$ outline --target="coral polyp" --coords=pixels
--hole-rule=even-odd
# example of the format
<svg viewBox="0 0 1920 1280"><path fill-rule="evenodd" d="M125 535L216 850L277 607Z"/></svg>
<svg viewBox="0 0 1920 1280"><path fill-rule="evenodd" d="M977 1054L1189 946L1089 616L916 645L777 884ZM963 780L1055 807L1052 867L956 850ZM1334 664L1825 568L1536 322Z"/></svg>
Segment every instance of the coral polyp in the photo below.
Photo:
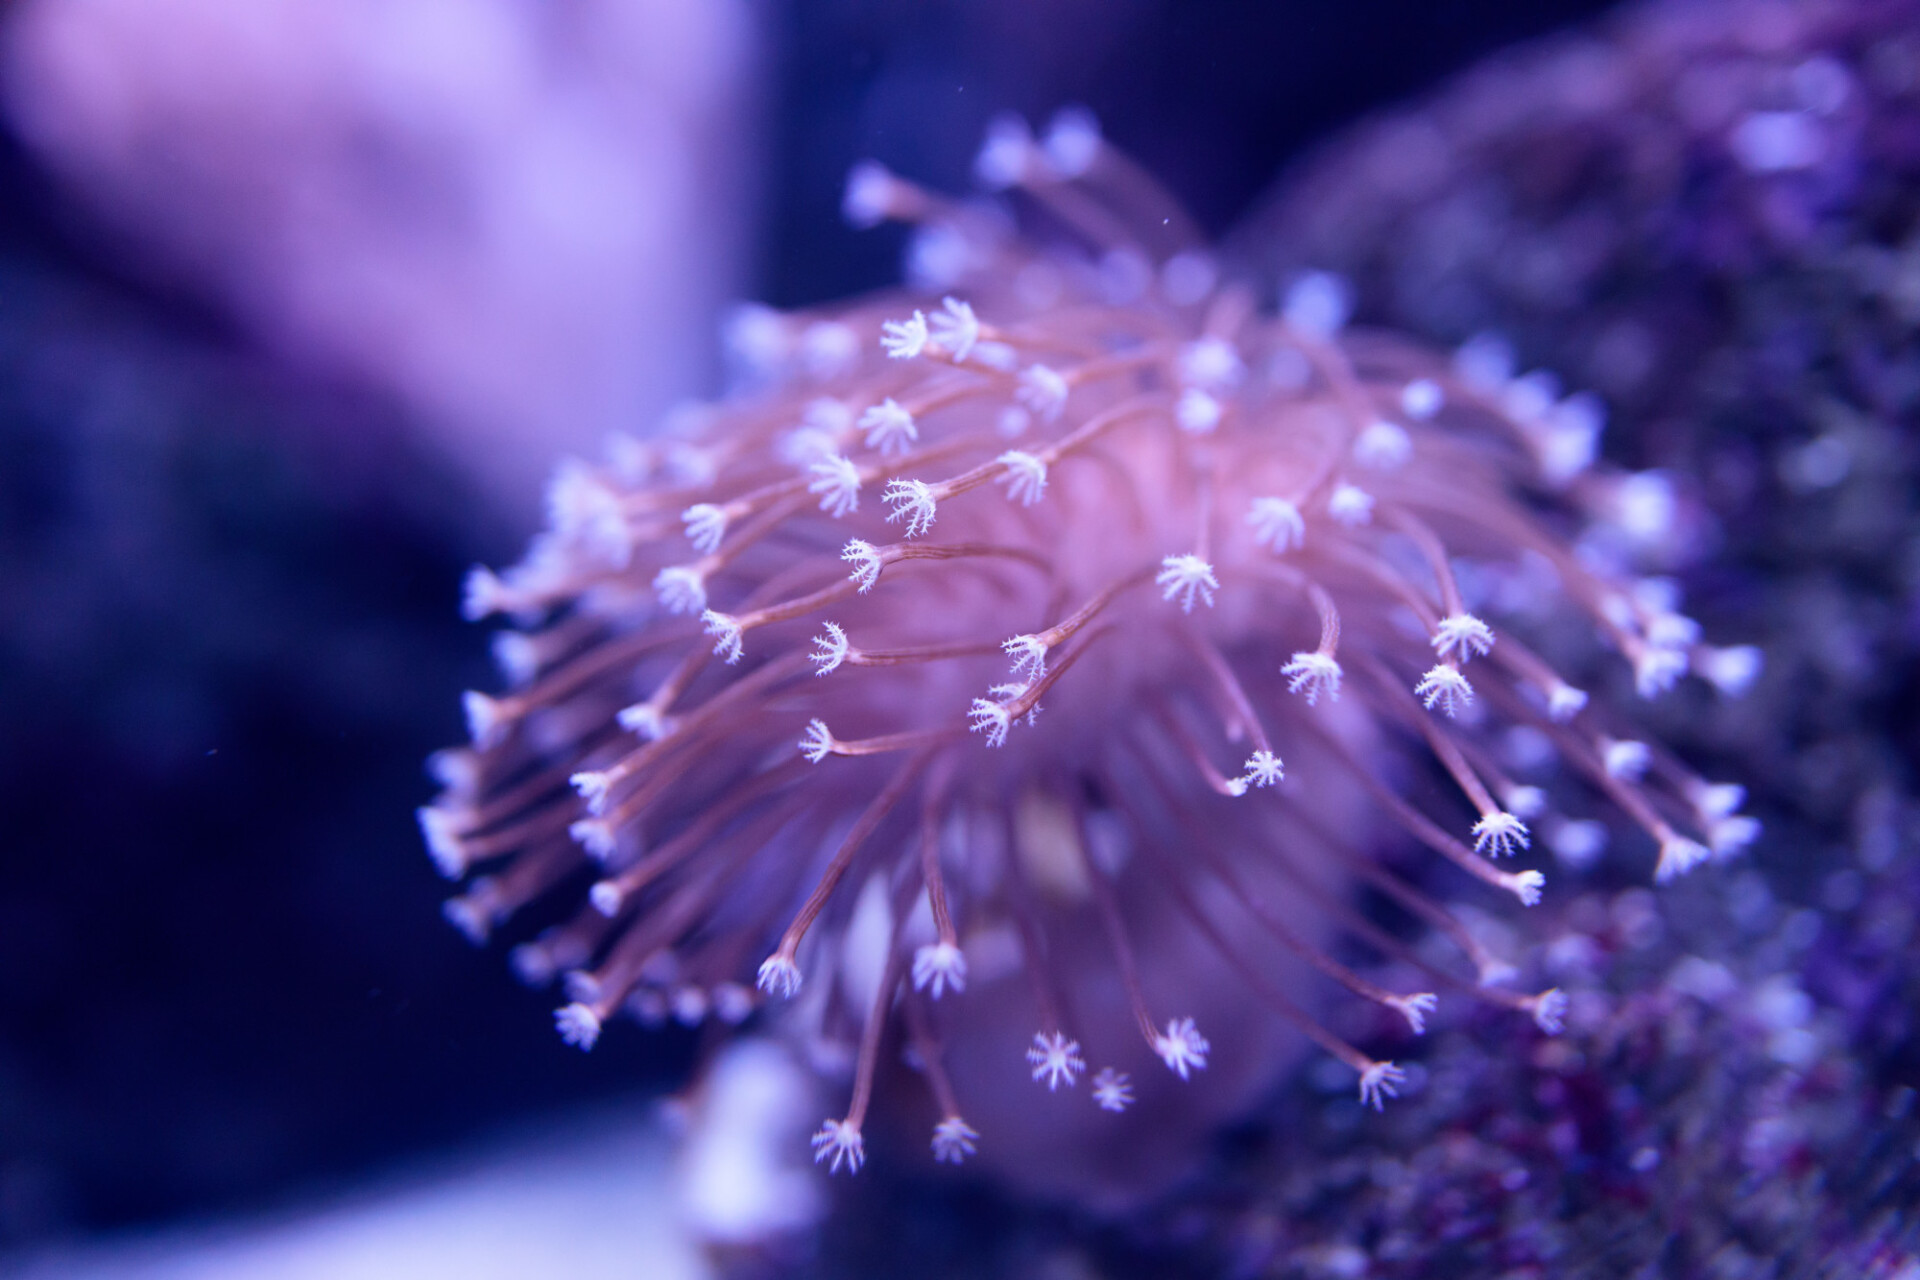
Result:
<svg viewBox="0 0 1920 1280"><path fill-rule="evenodd" d="M1407 1080L1403 1067L1335 1032L1318 1012L1340 988L1413 1037L1445 998L1491 1001L1555 1033L1566 1004L1447 903L1477 897L1529 908L1548 890L1538 859L1584 804L1646 835L1648 875L1664 880L1752 839L1735 790L1706 783L1557 671L1528 640L1572 631L1601 638L1654 697L1691 672L1736 692L1758 667L1752 650L1708 646L1663 585L1632 576L1632 546L1673 536L1676 495L1661 475L1625 476L1597 463L1598 405L1512 371L1491 341L1446 354L1349 325L1342 282L1308 274L1268 297L1218 265L1171 202L1076 112L1039 140L1011 120L995 127L978 168L998 203L957 204L869 164L849 184L850 219L915 223L914 290L805 313L743 310L729 332L748 385L554 479L548 527L518 566L469 579L468 614L511 618L496 643L509 688L467 696L472 743L435 757L446 791L420 818L437 864L468 882L447 914L478 942L540 899L579 896L577 910L513 951L523 977L564 981L560 1034L589 1049L615 1015L738 1022L773 1004L817 1044L845 1046L852 1101L813 1138L825 1167L857 1172L885 1038L904 1036L933 1101L932 1156L957 1163L997 1136L968 1124L968 1090L1033 1090L1124 1114L1140 1095L1259 1072L1263 1024L1291 1024L1352 1071L1359 1099L1377 1108ZM1377 856L1392 844L1420 845L1462 873L1445 900ZM1409 790L1409 764L1447 782Z"/></svg>

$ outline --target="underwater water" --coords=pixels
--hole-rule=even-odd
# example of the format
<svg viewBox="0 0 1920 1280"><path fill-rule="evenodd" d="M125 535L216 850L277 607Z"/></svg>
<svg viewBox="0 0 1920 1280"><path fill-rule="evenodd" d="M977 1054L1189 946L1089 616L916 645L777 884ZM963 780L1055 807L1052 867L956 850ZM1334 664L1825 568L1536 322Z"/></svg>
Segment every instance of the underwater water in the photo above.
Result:
<svg viewBox="0 0 1920 1280"><path fill-rule="evenodd" d="M1915 736L1920 567L1915 470L1920 367L1920 15L1910 3L1635 5L1446 81L1494 51L1600 8L1425 7L1059 4L880 13L858 4L754 9L733 33L694 35L682 83L658 65L589 56L647 42L613 19L547 28L518 15L458 44L459 23L416 36L377 77L313 78L300 109L332 121L311 154L240 136L156 90L153 133L43 129L13 73L0 301L0 782L10 819L0 925L0 1247L55 1274L292 1274L483 1265L398 1243L516 1221L515 1179L605 1192L501 1237L554 1239L553 1274L649 1274L610 1167L662 1167L664 1147L583 1106L644 1118L712 1048L710 1031L613 1026L589 1056L552 1035L553 993L529 991L439 919L447 887L421 852L412 811L432 796L420 760L460 734L459 693L494 681L481 633L459 619L467 566L510 563L530 529L549 458L718 387L720 306L735 294L809 307L895 281L906 236L840 222L845 172L870 157L936 190L964 191L987 119L1079 102L1271 291L1312 269L1352 283L1355 325L1392 327L1440 350L1498 331L1516 362L1606 401L1608 462L1671 477L1694 519L1686 552L1661 567L1710 636L1759 645L1767 665L1746 697L1722 704L1691 688L1641 704L1623 668L1596 683L1696 770L1742 783L1764 833L1741 856L1656 887L1650 850L1621 841L1596 865L1557 851L1541 908L1484 910L1492 936L1520 929L1571 1006L1558 1038L1476 1010L1397 1051L1419 1064L1405 1095L1378 1115L1310 1058L1199 1148L1195 1173L1124 1221L1016 1196L902 1150L800 1193L826 1215L798 1234L709 1254L722 1272L934 1275L1912 1275L1916 1265ZM742 148L699 258L665 297L585 287L598 274L658 272L701 219L697 182L661 256L569 209L598 195L636 222L658 168L718 144ZM91 44L47 2L12 28L13 67L84 68ZM573 78L670 84L696 104L646 140L659 103L561 92ZM206 1253L206 1222L281 1226L279 1251ZM329 206L300 175L342 155L355 176ZM160 1230L158 1255L89 1252L88 1239ZM412 67L468 89L404 100ZM376 1230L424 1203L422 1235ZM225 30L218 4L179 13Z"/></svg>

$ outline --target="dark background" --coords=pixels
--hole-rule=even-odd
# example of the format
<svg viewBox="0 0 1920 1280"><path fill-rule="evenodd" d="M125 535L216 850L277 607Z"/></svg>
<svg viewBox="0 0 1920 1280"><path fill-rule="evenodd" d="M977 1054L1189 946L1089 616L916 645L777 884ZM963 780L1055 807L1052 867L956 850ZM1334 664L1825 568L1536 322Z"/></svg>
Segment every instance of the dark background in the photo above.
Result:
<svg viewBox="0 0 1920 1280"><path fill-rule="evenodd" d="M549 1028L550 995L521 989L494 951L477 954L438 918L445 889L420 849L411 811L432 793L420 760L460 734L458 691L491 682L482 634L457 620L459 580L469 563L509 561L528 531L490 522L394 408L359 387L319 384L267 361L189 287L160 284L101 244L12 137L0 132L0 829L0 1247L181 1215L260 1207L437 1145L583 1100L662 1088L681 1077L693 1049L684 1037L610 1034L591 1056L564 1049ZM832 0L761 6L771 84L753 279L767 301L792 307L883 284L894 276L900 242L886 232L856 236L838 222L840 183L851 162L872 155L931 185L960 191L986 118L1009 107L1042 121L1060 103L1082 101L1215 232L1227 228L1298 150L1371 107L1415 92L1494 48L1603 8L1596 3L1286 0L880 3Z"/></svg>

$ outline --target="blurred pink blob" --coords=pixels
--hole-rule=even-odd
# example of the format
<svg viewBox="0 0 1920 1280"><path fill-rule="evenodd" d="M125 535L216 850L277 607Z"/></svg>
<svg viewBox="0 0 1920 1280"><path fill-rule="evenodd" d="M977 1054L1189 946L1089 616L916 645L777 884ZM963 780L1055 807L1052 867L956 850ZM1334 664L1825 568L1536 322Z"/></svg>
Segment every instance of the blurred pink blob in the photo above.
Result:
<svg viewBox="0 0 1920 1280"><path fill-rule="evenodd" d="M399 396L512 510L528 512L555 451L588 448L612 429L640 426L705 380L713 315L727 288L744 222L751 29L736 0L585 0L559 8L513 0L246 0L28 0L7 21L8 111L27 142L136 259L230 308L265 345L306 370L363 381Z"/></svg>

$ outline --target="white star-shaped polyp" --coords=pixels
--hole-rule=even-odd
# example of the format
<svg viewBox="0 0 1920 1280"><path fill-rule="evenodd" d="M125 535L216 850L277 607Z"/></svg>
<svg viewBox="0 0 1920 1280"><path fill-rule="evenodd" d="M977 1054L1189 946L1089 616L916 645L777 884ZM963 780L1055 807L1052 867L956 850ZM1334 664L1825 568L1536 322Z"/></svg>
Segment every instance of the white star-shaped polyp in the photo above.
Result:
<svg viewBox="0 0 1920 1280"><path fill-rule="evenodd" d="M1416 694L1422 698L1427 710L1439 709L1452 718L1472 703L1473 695L1471 686L1457 668L1448 664L1441 664L1429 670L1415 688Z"/></svg>
<svg viewBox="0 0 1920 1280"><path fill-rule="evenodd" d="M1629 781L1638 781L1651 764L1651 751L1644 742L1629 740L1607 740L1602 754L1604 770L1612 777Z"/></svg>
<svg viewBox="0 0 1920 1280"><path fill-rule="evenodd" d="M1764 656L1761 650L1751 644L1717 649L1704 647L1698 651L1698 670L1721 694L1736 697L1745 693L1759 676L1764 665Z"/></svg>
<svg viewBox="0 0 1920 1280"><path fill-rule="evenodd" d="M1012 659L1011 673L1030 682L1046 674L1046 662L1050 648L1042 636L1034 634L1024 634L1012 637L1003 642L1002 651Z"/></svg>
<svg viewBox="0 0 1920 1280"><path fill-rule="evenodd" d="M974 175L987 190L1000 191L1021 182L1036 159L1038 149L1025 119L1011 113L1000 113L989 122L983 143L974 163Z"/></svg>
<svg viewBox="0 0 1920 1280"><path fill-rule="evenodd" d="M1550 421L1537 431L1535 448L1539 454L1542 477L1554 488L1563 487L1591 467L1598 451L1599 431L1595 425L1561 421Z"/></svg>
<svg viewBox="0 0 1920 1280"><path fill-rule="evenodd" d="M1682 837L1674 836L1661 842L1655 874L1656 881L1664 883L1686 873L1707 859L1710 851L1702 844Z"/></svg>
<svg viewBox="0 0 1920 1280"><path fill-rule="evenodd" d="M586 464L574 459L563 459L545 488L545 500L549 521L557 532L569 537L591 535L593 525L603 519L619 516L619 498L617 493Z"/></svg>
<svg viewBox="0 0 1920 1280"><path fill-rule="evenodd" d="M945 942L939 942L917 948L912 965L912 978L916 990L928 990L931 998L939 999L949 985L956 994L964 992L967 974L966 959L958 946Z"/></svg>
<svg viewBox="0 0 1920 1280"><path fill-rule="evenodd" d="M1214 396L1197 388L1188 388L1180 395L1175 408L1175 417L1180 428L1190 434L1201 435L1210 433L1218 427L1223 413L1222 405Z"/></svg>
<svg viewBox="0 0 1920 1280"><path fill-rule="evenodd" d="M580 467L562 466L548 492L549 513L557 531L579 542L609 565L624 568L629 562L634 546L634 531L630 528L618 493L598 477Z"/></svg>
<svg viewBox="0 0 1920 1280"><path fill-rule="evenodd" d="M1549 988L1533 998L1533 1017L1538 1028L1546 1035L1558 1035L1563 1031L1568 1002L1566 995L1557 988Z"/></svg>
<svg viewBox="0 0 1920 1280"><path fill-rule="evenodd" d="M521 635L516 631L493 631L493 662L499 663L499 672L514 689L521 689L540 674L540 645L535 645L533 635Z"/></svg>
<svg viewBox="0 0 1920 1280"><path fill-rule="evenodd" d="M1092 1081L1094 1099L1102 1110L1114 1113L1124 1112L1134 1101L1129 1075L1109 1067L1101 1070Z"/></svg>
<svg viewBox="0 0 1920 1280"><path fill-rule="evenodd" d="M829 1173L837 1173L845 1165L850 1174L858 1173L865 1160L863 1137L859 1128L847 1121L827 1119L811 1139L816 1164L830 1160Z"/></svg>
<svg viewBox="0 0 1920 1280"><path fill-rule="evenodd" d="M705 633L716 641L712 653L729 665L736 665L742 657L744 632L739 620L734 616L713 610L706 610L701 619Z"/></svg>
<svg viewBox="0 0 1920 1280"><path fill-rule="evenodd" d="M1061 1032L1055 1031L1051 1035L1037 1032L1025 1056L1032 1067L1032 1080L1045 1083L1051 1092L1063 1083L1070 1087L1074 1085L1079 1074L1085 1072L1086 1064L1080 1053L1080 1046Z"/></svg>
<svg viewBox="0 0 1920 1280"><path fill-rule="evenodd" d="M494 911L486 903L476 901L471 893L446 900L442 906L443 917L458 929L474 945L483 945L489 940L494 920Z"/></svg>
<svg viewBox="0 0 1920 1280"><path fill-rule="evenodd" d="M1514 375L1515 356L1509 344L1498 335L1482 332L1471 337L1455 350L1452 362L1455 373L1469 386L1482 391L1500 391Z"/></svg>
<svg viewBox="0 0 1920 1280"><path fill-rule="evenodd" d="M650 702L642 702L628 706L617 713L616 718L621 727L650 742L665 738L675 727L678 721L665 715L657 706Z"/></svg>
<svg viewBox="0 0 1920 1280"><path fill-rule="evenodd" d="M1015 400L1042 421L1050 423L1059 420L1071 390L1064 376L1047 365L1035 363L1021 374L1014 392Z"/></svg>
<svg viewBox="0 0 1920 1280"><path fill-rule="evenodd" d="M689 507L682 512L682 518L689 541L696 551L706 555L716 551L724 537L729 518L723 508L709 503L701 503Z"/></svg>
<svg viewBox="0 0 1920 1280"><path fill-rule="evenodd" d="M512 721L502 710L502 701L476 691L469 690L463 694L462 704L470 738L474 746L483 750L495 745L503 739Z"/></svg>
<svg viewBox="0 0 1920 1280"><path fill-rule="evenodd" d="M1282 760L1270 750L1259 750L1249 757L1242 767L1247 771L1241 781L1251 786L1263 788L1272 786L1284 780L1284 770Z"/></svg>
<svg viewBox="0 0 1920 1280"><path fill-rule="evenodd" d="M1575 717L1587 705L1588 695L1583 691L1563 682L1553 686L1548 693L1548 715L1556 723L1566 723Z"/></svg>
<svg viewBox="0 0 1920 1280"><path fill-rule="evenodd" d="M1530 847L1530 836L1525 823L1517 816L1509 812L1499 811L1481 817L1472 828L1475 853L1490 853L1494 856L1512 856L1520 850Z"/></svg>
<svg viewBox="0 0 1920 1280"><path fill-rule="evenodd" d="M881 343L888 356L897 359L906 359L918 356L925 350L930 337L929 329L924 314L917 309L908 319L883 321Z"/></svg>
<svg viewBox="0 0 1920 1280"><path fill-rule="evenodd" d="M802 975L796 964L783 954L775 954L763 962L758 971L756 980L759 988L770 995L781 998L790 998L797 994L802 984Z"/></svg>
<svg viewBox="0 0 1920 1280"><path fill-rule="evenodd" d="M1155 583L1163 588L1163 599L1170 602L1178 595L1183 612L1191 613L1196 596L1210 607L1214 604L1213 593L1220 586L1211 565L1197 555L1187 554L1165 557Z"/></svg>
<svg viewBox="0 0 1920 1280"><path fill-rule="evenodd" d="M980 337L981 327L970 304L950 296L943 299L943 311L935 313L931 323L931 337L956 364L966 360Z"/></svg>
<svg viewBox="0 0 1920 1280"><path fill-rule="evenodd" d="M1018 362L1019 354L1011 345L999 342L982 342L975 350L975 360L1001 372L1012 373ZM1007 406L1001 414L1015 413L1029 420L1032 416L1018 406ZM1000 433L1004 436L1012 434L1017 435L1018 431L1010 431L1002 425Z"/></svg>
<svg viewBox="0 0 1920 1280"><path fill-rule="evenodd" d="M925 533L930 529L936 518L936 500L932 488L923 481L896 479L888 483L883 497L891 509L887 517L888 523L906 521L904 536L911 538Z"/></svg>
<svg viewBox="0 0 1920 1280"><path fill-rule="evenodd" d="M1009 451L999 456L997 460L1006 470L997 483L1007 483L1009 500L1031 507L1044 496L1047 482L1047 466L1038 456L1020 451Z"/></svg>
<svg viewBox="0 0 1920 1280"><path fill-rule="evenodd" d="M1539 904L1545 884L1545 877L1541 872L1531 870L1504 877L1502 884L1517 896L1523 906L1530 907Z"/></svg>
<svg viewBox="0 0 1920 1280"><path fill-rule="evenodd" d="M1217 337L1205 337L1189 343L1181 349L1178 359L1178 370L1181 381L1190 386L1211 390L1231 390L1244 378L1245 366L1238 352L1230 342Z"/></svg>
<svg viewBox="0 0 1920 1280"><path fill-rule="evenodd" d="M835 518L842 518L858 509L861 478L858 468L844 456L834 454L812 463L809 468L808 492L820 496L820 509Z"/></svg>
<svg viewBox="0 0 1920 1280"><path fill-rule="evenodd" d="M1012 704L1027 694L1032 688L1031 681L1014 681L989 686L989 696L1000 703L1008 715L1010 725L1017 717L1012 708ZM1025 712L1025 722L1030 726L1036 723L1041 709L1040 704L1036 703Z"/></svg>
<svg viewBox="0 0 1920 1280"><path fill-rule="evenodd" d="M816 669L816 675L825 676L843 664L850 650L850 644L844 630L835 623L823 621L824 633L813 637L815 651L809 656Z"/></svg>
<svg viewBox="0 0 1920 1280"><path fill-rule="evenodd" d="M1385 421L1375 421L1359 434L1353 446L1353 456L1359 464L1376 470L1391 471L1403 465L1412 453L1412 441L1405 429L1394 423Z"/></svg>
<svg viewBox="0 0 1920 1280"><path fill-rule="evenodd" d="M565 1043L585 1051L593 1048L600 1034L601 1020L595 1012L585 1004L576 1002L555 1011L556 1028Z"/></svg>
<svg viewBox="0 0 1920 1280"><path fill-rule="evenodd" d="M1474 656L1487 654L1494 645L1494 634L1484 621L1468 613L1455 613L1439 620L1431 639L1432 646L1438 658L1466 663Z"/></svg>
<svg viewBox="0 0 1920 1280"><path fill-rule="evenodd" d="M416 816L437 870L447 879L461 879L465 874L469 859L458 833L456 816L444 809L429 806L416 809Z"/></svg>
<svg viewBox="0 0 1920 1280"><path fill-rule="evenodd" d="M1390 1062L1376 1062L1369 1065L1361 1074L1359 1084L1359 1096L1363 1106L1371 1105L1377 1112L1383 1110L1383 1100L1388 1097L1398 1097L1398 1087L1405 1082L1405 1072Z"/></svg>
<svg viewBox="0 0 1920 1280"><path fill-rule="evenodd" d="M1005 706L989 698L975 698L970 709L970 731L986 733L989 748L996 748L1004 745L1011 725L1011 715Z"/></svg>
<svg viewBox="0 0 1920 1280"><path fill-rule="evenodd" d="M1288 289L1282 300L1282 315L1287 324L1317 338L1330 338L1344 327L1352 311L1352 287L1340 276L1325 272L1310 272L1298 278Z"/></svg>
<svg viewBox="0 0 1920 1280"><path fill-rule="evenodd" d="M1506 810L1524 819L1538 818L1546 809L1547 795L1541 788L1526 784L1517 784L1507 788L1501 797Z"/></svg>
<svg viewBox="0 0 1920 1280"><path fill-rule="evenodd" d="M1045 159L1056 177L1066 181L1083 177L1099 157L1103 143L1097 119L1087 108L1067 106L1057 111L1050 121L1047 133L1042 143Z"/></svg>
<svg viewBox="0 0 1920 1280"><path fill-rule="evenodd" d="M814 719L809 722L806 735L799 744L799 749L804 757L811 763L817 764L823 761L832 751L835 741L831 732L822 720Z"/></svg>
<svg viewBox="0 0 1920 1280"><path fill-rule="evenodd" d="M1343 672L1337 660L1331 654L1316 651L1312 652L1295 652L1291 661L1281 668L1282 674L1289 677L1289 692L1303 695L1311 707L1321 695L1332 701L1338 700Z"/></svg>
<svg viewBox="0 0 1920 1280"><path fill-rule="evenodd" d="M1275 496L1255 499L1246 518L1253 530L1256 543L1270 547L1276 554L1304 544L1304 520L1297 504Z"/></svg>
<svg viewBox="0 0 1920 1280"><path fill-rule="evenodd" d="M849 541L842 550L841 561L855 565L849 577L863 594L871 590L876 583L882 567L882 558L877 548L863 540L855 539Z"/></svg>
<svg viewBox="0 0 1920 1280"><path fill-rule="evenodd" d="M1716 856L1727 857L1739 852L1753 843L1762 834L1763 826L1759 820L1748 815L1735 814L1712 822L1707 829L1708 846Z"/></svg>
<svg viewBox="0 0 1920 1280"><path fill-rule="evenodd" d="M867 448L879 450L883 456L908 453L918 436L917 426L911 413L889 396L879 404L869 407L859 419L858 426L864 433Z"/></svg>
<svg viewBox="0 0 1920 1280"><path fill-rule="evenodd" d="M653 588L662 605L672 614L686 614L697 613L705 609L707 600L704 575L696 566L670 566L659 571L653 581Z"/></svg>
<svg viewBox="0 0 1920 1280"><path fill-rule="evenodd" d="M1696 783L1689 793L1689 799L1698 815L1705 822L1735 813L1745 801L1746 793L1744 786L1734 783Z"/></svg>
<svg viewBox="0 0 1920 1280"><path fill-rule="evenodd" d="M848 224L856 228L865 229L875 226L888 217L892 208L895 179L885 166L870 160L857 164L849 173L843 196L841 212Z"/></svg>
<svg viewBox="0 0 1920 1280"><path fill-rule="evenodd" d="M1559 393L1560 386L1558 378L1549 371L1536 370L1516 377L1506 386L1503 397L1504 407L1509 416L1523 422L1538 423L1544 420L1554 405Z"/></svg>
<svg viewBox="0 0 1920 1280"><path fill-rule="evenodd" d="M979 1133L958 1116L949 1116L940 1121L935 1128L931 1146L937 1162L962 1163L966 1157L975 1154Z"/></svg>
<svg viewBox="0 0 1920 1280"><path fill-rule="evenodd" d="M1427 421L1434 417L1444 405L1444 391L1434 382L1425 378L1414 380L1406 384L1402 391L1400 402L1402 412L1415 421Z"/></svg>
<svg viewBox="0 0 1920 1280"><path fill-rule="evenodd" d="M1662 648L1689 648L1698 642L1701 630L1699 624L1692 618L1667 610L1656 613L1646 623L1645 634L1649 643Z"/></svg>
<svg viewBox="0 0 1920 1280"><path fill-rule="evenodd" d="M591 886L589 892L589 903L603 916L609 918L617 916L625 901L626 895L615 881L600 881Z"/></svg>
<svg viewBox="0 0 1920 1280"><path fill-rule="evenodd" d="M1413 1034L1424 1035L1426 1017L1437 1005L1437 997L1434 993L1424 992L1389 997L1386 1002L1406 1019Z"/></svg>
<svg viewBox="0 0 1920 1280"><path fill-rule="evenodd" d="M1668 691L1688 669L1689 659L1684 650L1650 647L1644 649L1635 664L1636 691L1644 698L1653 698Z"/></svg>
<svg viewBox="0 0 1920 1280"><path fill-rule="evenodd" d="M462 615L466 620L477 622L494 614L511 611L515 606L515 594L497 574L483 566L474 566L468 573L463 582Z"/></svg>
<svg viewBox="0 0 1920 1280"><path fill-rule="evenodd" d="M1171 1019L1164 1033L1154 1036L1153 1050L1182 1081L1189 1079L1191 1071L1205 1069L1210 1048L1208 1041L1200 1035L1192 1018Z"/></svg>
<svg viewBox="0 0 1920 1280"><path fill-rule="evenodd" d="M1370 523L1375 502L1372 495L1354 485L1343 483L1335 487L1328 500L1328 513L1335 521L1348 528L1356 528Z"/></svg>
<svg viewBox="0 0 1920 1280"><path fill-rule="evenodd" d="M598 862L605 863L614 855L618 848L618 842L612 824L602 818L589 818L572 822L568 828L569 836L583 847L589 857Z"/></svg>
<svg viewBox="0 0 1920 1280"><path fill-rule="evenodd" d="M614 779L604 771L578 771L570 776L569 783L585 803L589 814L598 815L603 812Z"/></svg>

